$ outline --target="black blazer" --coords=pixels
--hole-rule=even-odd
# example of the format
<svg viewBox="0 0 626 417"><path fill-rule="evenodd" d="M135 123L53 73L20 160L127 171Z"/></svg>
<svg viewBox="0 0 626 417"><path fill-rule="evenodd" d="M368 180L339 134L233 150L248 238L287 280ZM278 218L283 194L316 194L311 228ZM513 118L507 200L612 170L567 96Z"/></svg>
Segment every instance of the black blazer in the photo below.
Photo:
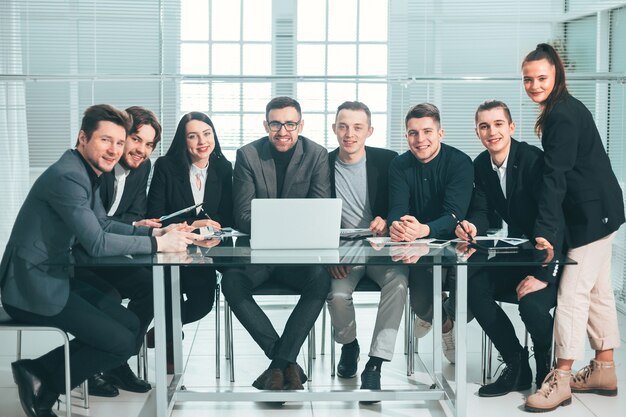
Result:
<svg viewBox="0 0 626 417"><path fill-rule="evenodd" d="M544 151L544 161L542 191L534 233L535 237L543 237L552 243L558 233L559 216L563 215L565 219L565 235L569 246L574 248L591 243L616 231L625 220L622 191L610 163L591 113L580 101L568 95L558 102L546 118L541 140Z"/></svg>
<svg viewBox="0 0 626 417"><path fill-rule="evenodd" d="M163 156L156 161L152 180L149 190L147 218L157 218L190 206L195 204L189 176L189 166L177 160L167 156ZM233 226L232 179L232 164L224 158L220 158L210 161L207 173L203 209L212 219L220 223L222 227ZM196 210L191 211L163 222L164 225L186 221L189 223L206 217L196 215Z"/></svg>
<svg viewBox="0 0 626 417"><path fill-rule="evenodd" d="M513 237L524 237L532 239L535 222L538 214L538 202L540 195L539 189L543 175L543 152L537 147L512 139L506 170L506 196L503 195L498 175L492 168L490 155L487 150L478 155L474 161L474 176L475 186L469 211L468 220L477 227L479 235L484 235L489 225L489 215L496 211L508 225L508 236ZM539 279L555 283L559 276L559 269L554 266L546 268L538 268L535 274ZM564 251L563 242L563 232L552 242L557 259L561 258ZM560 222L562 232L563 227L561 215Z"/></svg>
<svg viewBox="0 0 626 417"><path fill-rule="evenodd" d="M379 216L384 219L387 219L389 199L388 196L388 182L389 166L392 160L399 154L395 151L379 148L365 146L366 156L367 186L370 203L370 208L374 217ZM338 148L329 153L329 165L331 185L331 197L336 199L335 176L335 162L340 149Z"/></svg>
<svg viewBox="0 0 626 417"><path fill-rule="evenodd" d="M151 161L148 159L136 169L131 170L126 179L123 192L119 206L111 218L118 221L129 224L136 221L146 218L147 204L147 190L148 180L151 168ZM114 169L110 172L106 172L101 175L100 195L106 212L108 213L113 203L114 192L115 174Z"/></svg>

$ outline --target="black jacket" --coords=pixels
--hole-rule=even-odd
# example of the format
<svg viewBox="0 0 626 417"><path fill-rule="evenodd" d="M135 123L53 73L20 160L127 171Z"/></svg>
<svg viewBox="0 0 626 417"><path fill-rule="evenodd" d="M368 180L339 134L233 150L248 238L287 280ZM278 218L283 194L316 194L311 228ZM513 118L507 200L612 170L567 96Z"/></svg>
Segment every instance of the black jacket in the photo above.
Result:
<svg viewBox="0 0 626 417"><path fill-rule="evenodd" d="M374 217L379 216L383 219L387 219L389 199L388 194L388 182L389 166L392 160L398 155L395 151L380 148L376 148L365 146L366 156L367 187L370 203L370 208ZM335 162L339 152L338 148L329 153L329 163L331 186L331 197L336 199L335 174Z"/></svg>
<svg viewBox="0 0 626 417"><path fill-rule="evenodd" d="M468 220L477 227L479 235L484 235L489 225L489 215L496 211L508 225L508 236L513 237L526 237L532 241L534 226L538 213L538 202L543 172L543 153L539 148L512 139L506 169L506 196L503 195L498 175L492 168L490 155L487 150L478 155L474 161L474 176L475 186L469 213ZM536 278L556 284L560 275L555 263L545 268L539 267L535 274ZM563 259L563 237L562 232L552 243L555 250L555 259ZM559 220L562 225L556 229L563 230L562 215Z"/></svg>
<svg viewBox="0 0 626 417"><path fill-rule="evenodd" d="M543 237L552 243L558 234L559 218L563 212L565 220L565 234L568 245L573 248L591 243L616 231L625 220L622 191L611 167L610 161L604 148L597 128L590 112L580 101L569 95L558 102L546 118L541 141L544 149L544 159L542 195L539 201L538 216L533 236Z"/></svg>
<svg viewBox="0 0 626 417"><path fill-rule="evenodd" d="M157 218L190 206L195 204L189 176L189 166L171 157L163 156L156 161L153 176L148 195L148 205L147 218ZM203 209L212 219L220 223L221 227L233 226L232 179L232 165L225 157L210 161L206 179ZM189 223L206 217L195 215L197 211L193 210L184 214L163 222L164 225L186 221Z"/></svg>
<svg viewBox="0 0 626 417"><path fill-rule="evenodd" d="M148 159L136 169L131 170L126 179L123 192L119 206L111 218L118 221L129 224L133 222L146 218L147 204L147 188L148 180L151 168L151 161ZM108 213L113 203L114 192L115 174L114 170L103 173L101 177L100 194L105 210Z"/></svg>

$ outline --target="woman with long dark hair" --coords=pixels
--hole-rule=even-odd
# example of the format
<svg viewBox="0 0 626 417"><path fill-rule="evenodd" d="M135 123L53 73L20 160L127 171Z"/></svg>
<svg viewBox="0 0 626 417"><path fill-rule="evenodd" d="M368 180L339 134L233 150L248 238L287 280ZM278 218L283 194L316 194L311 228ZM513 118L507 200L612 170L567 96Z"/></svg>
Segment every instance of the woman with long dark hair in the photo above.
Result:
<svg viewBox="0 0 626 417"><path fill-rule="evenodd" d="M578 100L569 94L566 84L564 66L557 52L549 44L540 44L528 54L522 64L524 87L528 95L541 109L535 128L544 149L544 169L539 211L534 233L538 247L550 248L555 238L560 219L564 218L568 256L578 264L565 266L560 282L555 320L555 331L557 364L534 394L527 398L526 411L548 411L571 403L571 392L592 393L610 396L617 395L617 383L612 351L620 345L620 338L610 273L612 246L616 231L625 220L622 193L590 111ZM595 359L573 376L571 370L573 362L584 357L586 335L595 351Z"/></svg>
<svg viewBox="0 0 626 417"><path fill-rule="evenodd" d="M201 204L197 208L165 221L163 225L185 222L196 227L210 227L214 230L233 225L232 200L232 165L222 153L216 131L212 121L206 114L199 112L186 113L181 119L171 144L165 156L159 158L156 162L148 196L148 218L155 218L175 212L193 205ZM211 268L189 266L181 268L180 284L181 288L181 296L186 295L181 301L181 316L183 324L194 322L207 315L213 307L216 285L216 270ZM169 324L171 315L170 297L166 295L166 310ZM168 340L171 336L168 330Z"/></svg>

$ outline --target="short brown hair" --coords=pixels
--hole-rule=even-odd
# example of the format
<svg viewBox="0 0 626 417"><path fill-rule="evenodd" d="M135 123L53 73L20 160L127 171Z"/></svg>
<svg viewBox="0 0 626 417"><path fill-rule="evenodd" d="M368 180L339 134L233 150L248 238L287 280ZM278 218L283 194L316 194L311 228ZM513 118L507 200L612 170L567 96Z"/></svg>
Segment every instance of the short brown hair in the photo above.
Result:
<svg viewBox="0 0 626 417"><path fill-rule="evenodd" d="M154 147L155 149L161 138L162 128L157 117L154 112L143 107L137 106L132 106L126 109L126 111L132 118L132 126L129 134L136 133L141 126L147 125L151 126L155 130Z"/></svg>
<svg viewBox="0 0 626 417"><path fill-rule="evenodd" d="M513 121L510 111L508 107L503 101L493 100L488 100L480 104L477 109L475 115L475 124L478 120L478 113L483 111L490 110L496 108L502 108L510 125Z"/></svg>
<svg viewBox="0 0 626 417"><path fill-rule="evenodd" d="M405 128L408 124L408 121L413 118L420 118L429 117L433 119L437 124L440 129L441 125L441 122L439 109L433 104L429 103L420 103L411 108L408 112L405 118Z"/></svg>
<svg viewBox="0 0 626 417"><path fill-rule="evenodd" d="M290 97L284 96L279 96L281 97L276 97L270 100L266 106L266 113L265 115L268 122L269 112L274 109L280 109L288 107L294 107L297 111L300 118L301 116L301 107L299 103L294 99Z"/></svg>
<svg viewBox="0 0 626 417"><path fill-rule="evenodd" d="M89 141L94 131L97 130L101 121L108 121L125 128L126 136L130 133L132 125L132 118L126 111L118 109L108 104L97 104L89 107L85 110L80 129L85 134L87 141ZM76 146L79 142L77 138Z"/></svg>
<svg viewBox="0 0 626 417"><path fill-rule="evenodd" d="M363 111L367 115L368 123L371 127L371 112L367 105L361 102L357 101L346 101L340 105L337 109L336 114L336 118L341 110Z"/></svg>

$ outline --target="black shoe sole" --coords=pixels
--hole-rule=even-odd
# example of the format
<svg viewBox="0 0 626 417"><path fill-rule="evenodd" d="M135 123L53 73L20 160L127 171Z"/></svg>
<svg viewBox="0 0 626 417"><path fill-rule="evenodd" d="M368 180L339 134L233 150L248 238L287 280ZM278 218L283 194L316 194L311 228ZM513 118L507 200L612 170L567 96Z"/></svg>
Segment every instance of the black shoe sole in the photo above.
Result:
<svg viewBox="0 0 626 417"><path fill-rule="evenodd" d="M532 383L528 383L530 384L519 386L518 386L508 391L496 393L490 394L492 393L481 393L479 390L478 395L479 397L488 398L503 396L509 394L510 392L525 391L530 389L532 385Z"/></svg>
<svg viewBox="0 0 626 417"><path fill-rule="evenodd" d="M94 392L88 389L88 395L93 396L101 397L106 398L113 398L119 396L119 391L118 393L114 393Z"/></svg>
<svg viewBox="0 0 626 417"><path fill-rule="evenodd" d="M572 394L573 393L588 393L595 394L603 396L607 396L612 397L617 396L618 391L617 388L613 390L601 389L571 389Z"/></svg>
<svg viewBox="0 0 626 417"><path fill-rule="evenodd" d="M552 411L556 409L561 406L565 406L570 405L572 401L571 397L570 397L554 407L550 408L543 409L539 408L531 407L527 405L525 405L525 411L537 413L540 413Z"/></svg>

